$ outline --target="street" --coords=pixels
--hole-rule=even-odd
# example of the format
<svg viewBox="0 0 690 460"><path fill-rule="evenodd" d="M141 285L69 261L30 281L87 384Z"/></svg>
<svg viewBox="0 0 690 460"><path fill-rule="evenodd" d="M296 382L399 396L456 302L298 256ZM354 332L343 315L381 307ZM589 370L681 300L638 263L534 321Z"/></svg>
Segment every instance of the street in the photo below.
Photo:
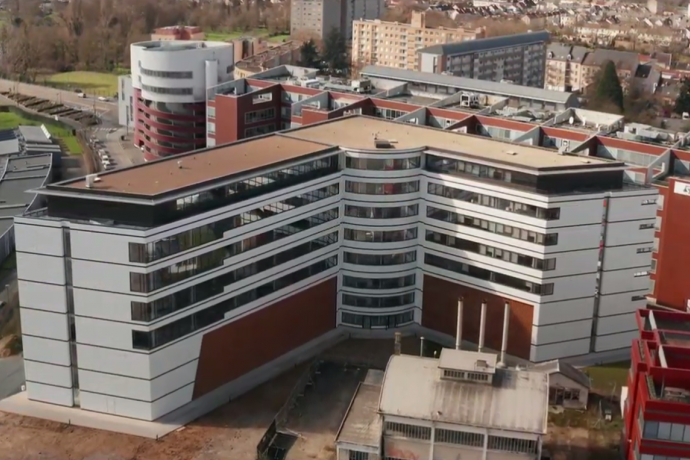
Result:
<svg viewBox="0 0 690 460"><path fill-rule="evenodd" d="M127 129L118 125L118 108L116 102L108 102L98 101L93 95L82 99L74 92L36 85L26 84L13 81L0 79L0 92L10 91L57 102L72 107L95 112L101 119L101 124L93 129L93 136L100 140L108 151L117 168L127 167L144 162L143 153L131 144L131 136L127 136ZM122 135L128 138L124 141L119 140Z"/></svg>
<svg viewBox="0 0 690 460"><path fill-rule="evenodd" d="M6 358L0 358L0 399L3 399L20 391L21 387L25 382L24 368L24 364L22 356L13 356Z"/></svg>
<svg viewBox="0 0 690 460"><path fill-rule="evenodd" d="M118 120L118 110L116 102L108 102L98 101L96 97L92 96L85 98L80 98L74 91L66 91L53 88L36 85L27 84L9 80L4 80L0 79L0 92L10 91L57 102L69 106L98 113L103 120L105 126L112 125L117 126Z"/></svg>

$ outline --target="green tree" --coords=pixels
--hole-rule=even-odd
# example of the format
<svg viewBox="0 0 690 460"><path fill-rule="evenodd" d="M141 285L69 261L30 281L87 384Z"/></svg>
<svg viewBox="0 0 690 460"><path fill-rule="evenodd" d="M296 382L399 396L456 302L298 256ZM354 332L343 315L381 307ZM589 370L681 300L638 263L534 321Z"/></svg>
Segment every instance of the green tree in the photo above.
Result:
<svg viewBox="0 0 690 460"><path fill-rule="evenodd" d="M594 91L589 100L589 107L598 110L609 112L622 113L624 109L624 96L620 81L617 75L615 64L611 61L606 61L595 79L593 86Z"/></svg>
<svg viewBox="0 0 690 460"><path fill-rule="evenodd" d="M322 57L330 74L341 73L346 73L349 68L349 64L347 56L347 46L344 38L338 29L332 28L324 39Z"/></svg>
<svg viewBox="0 0 690 460"><path fill-rule="evenodd" d="M302 66L312 68L319 67L320 63L320 59L318 53L315 41L312 39L307 40L309 41L304 42L300 50L301 57L301 61L300 63Z"/></svg>
<svg viewBox="0 0 690 460"><path fill-rule="evenodd" d="M674 112L678 114L682 114L686 112L690 113L690 80L685 80L682 85L678 96L675 102L674 108Z"/></svg>

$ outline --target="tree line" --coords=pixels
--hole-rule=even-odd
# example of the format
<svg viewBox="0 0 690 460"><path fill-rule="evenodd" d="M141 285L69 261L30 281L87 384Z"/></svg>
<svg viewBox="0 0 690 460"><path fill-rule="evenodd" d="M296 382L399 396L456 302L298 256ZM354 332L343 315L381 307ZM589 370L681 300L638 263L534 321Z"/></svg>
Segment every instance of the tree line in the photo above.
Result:
<svg viewBox="0 0 690 460"><path fill-rule="evenodd" d="M51 9L41 0L7 0L0 25L0 41L1 71L4 76L11 76L26 81L35 81L37 74L81 70L111 72L123 67L129 67L129 44L148 39L155 28L176 25L193 25L201 27L205 30L238 31L246 32L264 27L270 36L289 32L289 3L279 4L258 0L241 4L239 0L234 0L230 3L159 0L72 0L68 3L53 0Z"/></svg>

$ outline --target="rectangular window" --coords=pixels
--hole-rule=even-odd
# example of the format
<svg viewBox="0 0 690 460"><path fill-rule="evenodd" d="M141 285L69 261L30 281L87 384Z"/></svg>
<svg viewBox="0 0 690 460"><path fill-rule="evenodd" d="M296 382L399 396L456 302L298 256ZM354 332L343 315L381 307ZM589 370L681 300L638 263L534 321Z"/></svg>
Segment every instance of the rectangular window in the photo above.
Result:
<svg viewBox="0 0 690 460"><path fill-rule="evenodd" d="M640 224L639 229L642 230L647 229L651 229L655 227L655 224L653 223L646 223L644 224Z"/></svg>
<svg viewBox="0 0 690 460"><path fill-rule="evenodd" d="M213 122L208 122L207 127L209 135L210 134L214 134L216 131L215 127L215 123Z"/></svg>
<svg viewBox="0 0 690 460"><path fill-rule="evenodd" d="M306 218L301 221L295 222L260 235L248 238L174 264L143 275L145 286L139 286L140 273L131 273L138 280L132 283L132 291L137 292L152 292L224 266L227 259L281 239L332 220L338 217L338 208L333 210ZM138 291L134 288L145 289Z"/></svg>
<svg viewBox="0 0 690 460"><path fill-rule="evenodd" d="M319 274L338 265L338 256L333 256L296 271L275 280L261 285L251 290L230 298L224 301L151 331L132 330L132 344L135 349L151 350L160 347L191 333L202 329L224 320L227 313L255 301Z"/></svg>
<svg viewBox="0 0 690 460"><path fill-rule="evenodd" d="M540 296L552 295L554 291L554 283L546 283L542 285L518 278L471 265L431 254L425 254L424 263L428 265L478 279L494 283Z"/></svg>
<svg viewBox="0 0 690 460"><path fill-rule="evenodd" d="M636 252L639 254L643 253L647 253L652 252L653 248L651 247L644 247L642 248L637 248Z"/></svg>
<svg viewBox="0 0 690 460"><path fill-rule="evenodd" d="M210 105L207 109L207 112L208 118L215 118L216 114L216 108L214 107L210 107Z"/></svg>
<svg viewBox="0 0 690 460"><path fill-rule="evenodd" d="M646 199L641 202L641 203L643 206L646 205L655 205L657 204L657 200L655 199Z"/></svg>
<svg viewBox="0 0 690 460"><path fill-rule="evenodd" d="M226 232L261 220L273 217L281 213L290 211L338 195L340 191L339 184L333 184L322 188L286 198L280 201L267 204L245 212L220 220L146 244L134 243L129 243L129 261L136 263L150 263L224 238ZM250 182L247 187L252 187Z"/></svg>
<svg viewBox="0 0 690 460"><path fill-rule="evenodd" d="M558 220L560 217L560 208L544 208L499 198L489 195L485 195L469 191L434 183L428 183L428 193L434 195L456 200L462 201L503 211L527 216L545 220Z"/></svg>
<svg viewBox="0 0 690 460"><path fill-rule="evenodd" d="M274 107L264 109L245 113L245 124L251 124L274 119L276 115Z"/></svg>

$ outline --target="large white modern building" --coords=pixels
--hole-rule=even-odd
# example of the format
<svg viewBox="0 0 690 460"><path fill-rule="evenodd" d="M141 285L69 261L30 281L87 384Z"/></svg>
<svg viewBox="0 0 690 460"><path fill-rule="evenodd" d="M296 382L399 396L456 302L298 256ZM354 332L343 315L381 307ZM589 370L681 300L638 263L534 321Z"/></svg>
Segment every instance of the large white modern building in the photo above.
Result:
<svg viewBox="0 0 690 460"><path fill-rule="evenodd" d="M644 306L649 280L657 191L652 187L625 185L623 163L396 122L360 116L351 116L204 150L41 188L48 207L38 214L15 219L17 259L28 398L33 400L146 420L154 420L194 402L209 408L274 375L287 363L317 353L328 342L357 329L434 331L441 336L454 337L458 298L464 299L463 338L477 343L481 303L487 303L486 347L500 349L505 303L510 308L508 354L533 361L588 356L603 360L629 351L630 340L636 333L635 310Z"/></svg>
<svg viewBox="0 0 690 460"><path fill-rule="evenodd" d="M134 143L143 150L147 160L202 148L206 146L206 90L221 83L233 79L234 55L232 43L199 41L151 41L135 43L130 46L132 76L120 76L118 98L120 125L132 127Z"/></svg>

